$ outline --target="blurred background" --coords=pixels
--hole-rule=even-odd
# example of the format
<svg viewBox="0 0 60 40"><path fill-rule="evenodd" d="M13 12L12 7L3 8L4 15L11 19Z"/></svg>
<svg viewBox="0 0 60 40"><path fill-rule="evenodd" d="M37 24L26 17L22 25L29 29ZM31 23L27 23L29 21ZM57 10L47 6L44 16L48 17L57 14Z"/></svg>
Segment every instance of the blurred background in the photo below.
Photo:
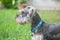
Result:
<svg viewBox="0 0 60 40"><path fill-rule="evenodd" d="M33 6L38 10L38 13L42 19L44 21L50 23L60 22L60 0L0 0L0 40L31 40L30 31L30 24L29 23L25 25L21 25L16 22L15 18L16 14L19 14L19 8L20 10L23 6L27 5L30 6L28 5Z"/></svg>

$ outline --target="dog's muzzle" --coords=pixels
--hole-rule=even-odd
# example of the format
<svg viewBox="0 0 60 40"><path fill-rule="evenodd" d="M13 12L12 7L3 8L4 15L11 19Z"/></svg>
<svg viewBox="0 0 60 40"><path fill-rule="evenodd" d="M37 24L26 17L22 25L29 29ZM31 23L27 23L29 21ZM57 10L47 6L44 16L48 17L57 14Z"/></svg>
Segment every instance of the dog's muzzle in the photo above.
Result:
<svg viewBox="0 0 60 40"><path fill-rule="evenodd" d="M26 24L27 22L27 18L25 17L21 18L23 17L17 17L16 19L17 23L22 24Z"/></svg>

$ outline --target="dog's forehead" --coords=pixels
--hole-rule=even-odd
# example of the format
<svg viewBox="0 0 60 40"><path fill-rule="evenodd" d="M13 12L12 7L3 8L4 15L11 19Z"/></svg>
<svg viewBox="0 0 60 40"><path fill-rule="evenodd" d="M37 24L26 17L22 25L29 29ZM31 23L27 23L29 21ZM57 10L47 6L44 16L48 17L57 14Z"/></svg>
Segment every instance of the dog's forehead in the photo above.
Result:
<svg viewBox="0 0 60 40"><path fill-rule="evenodd" d="M36 10L37 9L31 6L27 6L25 9L27 10L25 11L28 11L30 15L32 13L32 9L34 13Z"/></svg>
<svg viewBox="0 0 60 40"><path fill-rule="evenodd" d="M35 8L31 6L27 6L27 7L20 10L19 9L20 13L22 11L31 11L32 9L35 10Z"/></svg>
<svg viewBox="0 0 60 40"><path fill-rule="evenodd" d="M31 6L28 6L24 9L31 10L33 9L34 11L35 8Z"/></svg>
<svg viewBox="0 0 60 40"><path fill-rule="evenodd" d="M34 14L36 10L37 9L31 6L28 6L20 10L20 13L25 12L23 13L31 14L33 9Z"/></svg>

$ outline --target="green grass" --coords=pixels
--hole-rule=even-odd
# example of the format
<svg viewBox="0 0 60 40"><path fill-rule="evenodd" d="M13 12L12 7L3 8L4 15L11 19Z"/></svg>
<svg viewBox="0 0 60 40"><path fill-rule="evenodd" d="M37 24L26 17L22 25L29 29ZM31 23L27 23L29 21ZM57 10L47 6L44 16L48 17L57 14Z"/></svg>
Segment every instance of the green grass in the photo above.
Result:
<svg viewBox="0 0 60 40"><path fill-rule="evenodd" d="M23 25L19 25L17 22L16 24L15 17L18 12L18 10L10 9L3 9L1 10L0 8L0 40L31 40L30 35L30 30L29 32L30 28L29 30L29 24Z"/></svg>
<svg viewBox="0 0 60 40"><path fill-rule="evenodd" d="M39 14L40 16L45 22L52 23L60 22L60 10L52 10L54 11L50 10L45 10L43 11L39 11Z"/></svg>
<svg viewBox="0 0 60 40"><path fill-rule="evenodd" d="M17 13L18 15L18 10L10 9L0 9L0 40L31 40L30 33L30 24L22 25L21 25L17 23L16 24L15 17ZM52 23L56 22L60 22L60 11L39 11L39 15L41 16L42 20L44 20L46 22Z"/></svg>

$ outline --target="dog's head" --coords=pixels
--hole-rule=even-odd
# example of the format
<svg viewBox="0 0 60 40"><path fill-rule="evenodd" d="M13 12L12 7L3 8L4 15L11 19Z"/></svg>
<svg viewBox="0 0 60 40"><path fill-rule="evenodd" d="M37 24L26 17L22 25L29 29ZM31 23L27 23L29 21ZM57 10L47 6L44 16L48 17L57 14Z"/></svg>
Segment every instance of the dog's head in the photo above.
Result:
<svg viewBox="0 0 60 40"><path fill-rule="evenodd" d="M20 10L20 14L17 14L16 17L16 21L21 24L24 24L28 22L29 21L31 21L31 18L34 14L36 10L35 8L31 6L28 6Z"/></svg>

